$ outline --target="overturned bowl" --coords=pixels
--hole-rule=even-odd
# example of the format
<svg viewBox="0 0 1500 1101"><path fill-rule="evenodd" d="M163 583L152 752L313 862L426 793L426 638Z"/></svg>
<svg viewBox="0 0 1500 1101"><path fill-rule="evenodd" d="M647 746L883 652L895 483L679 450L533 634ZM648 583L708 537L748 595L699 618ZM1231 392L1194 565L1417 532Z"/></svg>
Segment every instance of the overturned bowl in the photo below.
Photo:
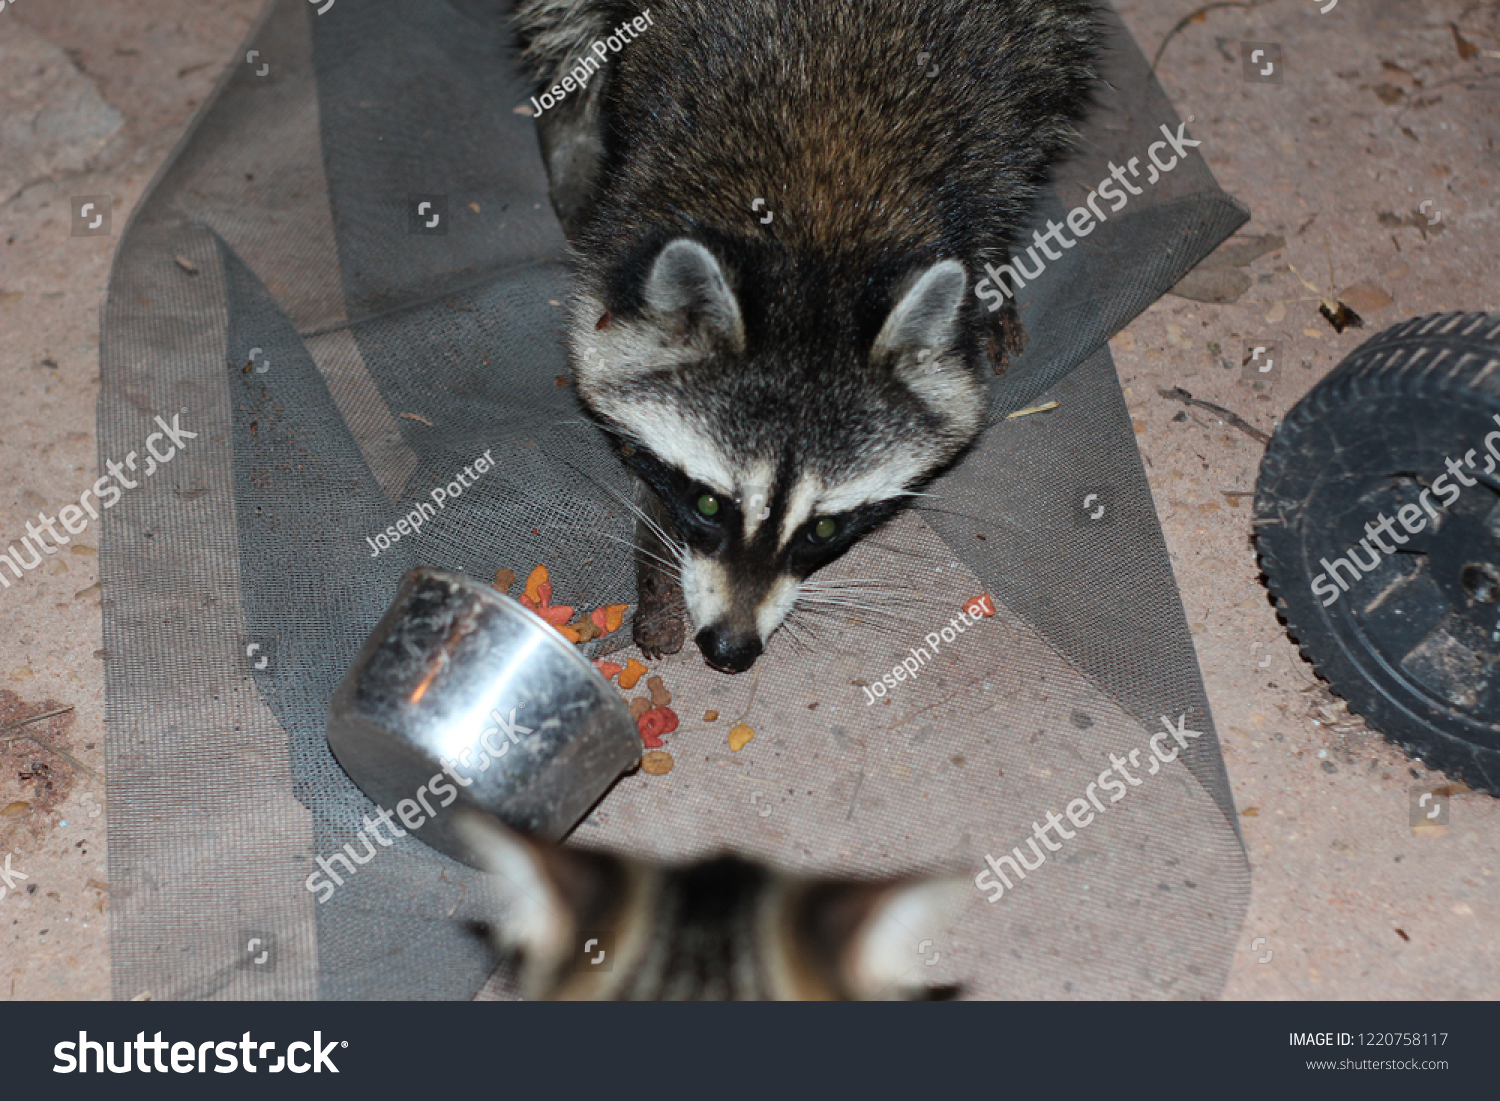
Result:
<svg viewBox="0 0 1500 1101"><path fill-rule="evenodd" d="M398 593L332 697L327 732L332 753L356 784L397 822L437 850L463 861L468 855L444 809L460 801L489 812L518 830L553 840L566 834L620 775L641 759L641 740L626 703L581 654L541 618L487 584L455 572L419 567L404 575Z"/></svg>

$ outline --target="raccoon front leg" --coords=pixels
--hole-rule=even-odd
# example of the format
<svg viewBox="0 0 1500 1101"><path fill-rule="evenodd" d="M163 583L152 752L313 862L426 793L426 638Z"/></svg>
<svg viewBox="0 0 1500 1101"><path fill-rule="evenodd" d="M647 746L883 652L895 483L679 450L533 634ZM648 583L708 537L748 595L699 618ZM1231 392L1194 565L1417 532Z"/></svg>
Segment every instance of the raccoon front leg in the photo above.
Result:
<svg viewBox="0 0 1500 1101"><path fill-rule="evenodd" d="M517 27L525 44L524 58L540 92L555 87L568 75L583 84L535 119L539 142L549 180L549 195L566 234L572 239L591 206L604 152L600 120L601 91L608 78L608 65L589 73L587 64L579 74L581 59L588 59L590 44L610 34L608 15L594 0L521 0L516 13Z"/></svg>
<svg viewBox="0 0 1500 1101"><path fill-rule="evenodd" d="M1014 299L1008 299L995 315L991 332L986 341L986 347L995 376L1003 375L1008 368L1012 356L1018 355L1025 349L1026 337Z"/></svg>
<svg viewBox="0 0 1500 1101"><path fill-rule="evenodd" d="M685 642L685 605L680 575L676 568L667 564L677 562L678 552L661 536L663 532L675 538L676 528L656 493L638 482L636 498L646 518L638 518L636 541L637 608L632 623L632 638L649 660L680 652Z"/></svg>
<svg viewBox="0 0 1500 1101"><path fill-rule="evenodd" d="M574 237L592 204L603 155L603 147L599 126L599 93L604 77L601 72L584 88L543 113L537 120L538 139L549 181L549 196L564 231L569 238Z"/></svg>

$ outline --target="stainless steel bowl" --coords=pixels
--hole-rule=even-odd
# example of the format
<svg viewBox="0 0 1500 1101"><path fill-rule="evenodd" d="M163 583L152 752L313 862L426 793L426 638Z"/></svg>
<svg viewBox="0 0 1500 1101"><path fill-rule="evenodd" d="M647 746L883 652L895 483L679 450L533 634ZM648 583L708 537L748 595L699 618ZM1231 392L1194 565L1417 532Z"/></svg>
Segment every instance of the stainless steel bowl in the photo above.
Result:
<svg viewBox="0 0 1500 1101"><path fill-rule="evenodd" d="M576 649L531 611L487 584L454 572L419 567L404 575L399 592L339 686L329 707L328 740L334 755L356 784L397 822L436 849L464 861L468 852L452 831L448 807L464 801L527 833L556 840L568 832L623 771L639 763L642 743L625 701Z"/></svg>

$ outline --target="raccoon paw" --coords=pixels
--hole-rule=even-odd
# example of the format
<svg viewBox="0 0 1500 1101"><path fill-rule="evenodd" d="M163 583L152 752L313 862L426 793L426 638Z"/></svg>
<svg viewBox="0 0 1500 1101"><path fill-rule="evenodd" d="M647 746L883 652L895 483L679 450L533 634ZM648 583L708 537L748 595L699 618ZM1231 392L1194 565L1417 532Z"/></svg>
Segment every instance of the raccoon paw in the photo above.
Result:
<svg viewBox="0 0 1500 1101"><path fill-rule="evenodd" d="M638 607L632 622L632 638L647 658L652 660L681 651L685 641L685 628L682 591L678 579L663 571L644 565L638 570Z"/></svg>
<svg viewBox="0 0 1500 1101"><path fill-rule="evenodd" d="M996 331L989 336L987 343L987 350L996 376L1003 375L1009 365L1011 356L1020 354L1024 349L1027 338L1017 311L1012 304L1007 304L997 320Z"/></svg>

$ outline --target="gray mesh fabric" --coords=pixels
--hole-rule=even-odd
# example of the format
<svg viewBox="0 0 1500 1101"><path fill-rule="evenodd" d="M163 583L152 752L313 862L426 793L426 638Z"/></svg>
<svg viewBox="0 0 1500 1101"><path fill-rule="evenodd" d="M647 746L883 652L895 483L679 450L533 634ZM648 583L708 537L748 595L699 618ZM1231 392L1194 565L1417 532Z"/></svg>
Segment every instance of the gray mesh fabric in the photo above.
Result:
<svg viewBox="0 0 1500 1101"><path fill-rule="evenodd" d="M275 0L248 42L272 68L233 67L130 223L116 261L104 323L101 463L140 448L159 414L198 435L107 513L103 537L115 994L164 998L459 998L510 992L468 925L480 910L471 872L408 838L357 867L324 904L303 886L316 861L352 842L372 806L331 759L323 733L328 697L409 567L424 564L490 574L546 563L561 599L586 607L633 600L625 474L561 385L565 241L551 212L531 120L513 110L530 96L500 4L435 0L340 2L321 15L303 0ZM691 649L657 665L685 722L669 743L678 765L667 777L625 776L574 834L574 842L672 858L732 847L793 868L872 874L931 866L978 870L1076 797L1099 772L1173 722L1202 734L993 905L973 891L932 972L979 997L1205 997L1219 991L1248 893L1248 873L1199 673L1120 389L1103 343L1245 219L1193 152L1019 292L1029 348L994 385L995 422L978 449L913 510L834 567L844 577L885 577L914 587L917 601L820 621L805 648L780 634L751 677L710 673ZM1038 211L1059 220L1105 175L1179 124L1133 43L1107 12L1113 38L1099 108ZM1000 608L884 699L868 706L864 689L983 591ZM413 534L375 555L368 540L488 450L497 463ZM412 232L413 196L442 205L446 234ZM759 734L742 752L729 752L723 731L741 712ZM1046 395L1058 410L1007 422L1003 414ZM1108 503L1107 521L1079 515L1088 492Z"/></svg>

